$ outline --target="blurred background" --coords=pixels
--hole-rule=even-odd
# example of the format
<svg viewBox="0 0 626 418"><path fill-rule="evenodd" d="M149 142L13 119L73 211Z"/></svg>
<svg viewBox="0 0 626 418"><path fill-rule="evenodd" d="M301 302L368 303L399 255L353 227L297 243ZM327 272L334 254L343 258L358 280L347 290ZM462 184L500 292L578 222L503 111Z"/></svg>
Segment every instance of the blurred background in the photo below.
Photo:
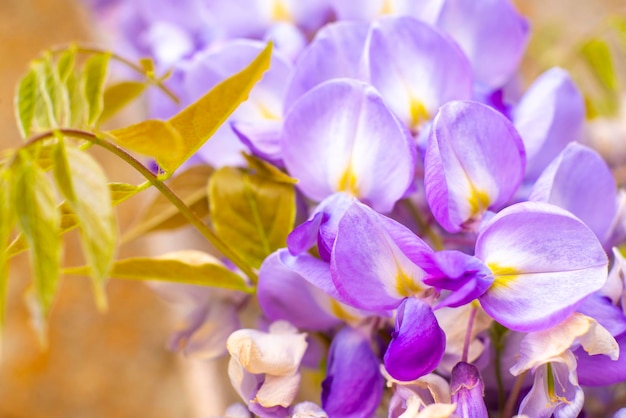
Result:
<svg viewBox="0 0 626 418"><path fill-rule="evenodd" d="M225 365L202 365L191 363L164 348L175 318L162 300L143 284L112 280L108 288L110 310L103 314L95 310L90 283L84 278L68 277L63 280L59 297L51 318L48 350L42 350L30 325L24 295L29 282L26 256L18 256L12 262L6 326L2 343L2 361L0 365L0 418L41 417L91 418L108 417L196 417L201 415L197 400L203 397L206 411L223 409L223 403L216 403L231 384L226 380L208 381L192 390L190 382L202 379L206 368L216 368L226 378ZM77 0L0 0L0 146L4 149L19 143L12 106L14 89L19 77L28 69L28 62L44 49L72 41L98 43L98 35L92 31L88 13ZM585 90L595 88L572 57L582 40L590 36L604 36L607 16L617 12L626 17L626 5L623 0L516 0L517 8L530 19L533 30L528 56L523 66L525 85L549 66L560 64L574 71L574 76ZM114 173L116 180L139 181L130 171L102 155L96 154L106 171ZM134 210L142 202L135 200L120 207L121 229L132 223ZM157 237L125 247L123 255L146 254ZM69 240L66 264L75 265L81 260L75 258L80 252L74 240ZM616 68L625 84L623 59L617 59ZM622 138L622 145L626 150L626 138Z"/></svg>

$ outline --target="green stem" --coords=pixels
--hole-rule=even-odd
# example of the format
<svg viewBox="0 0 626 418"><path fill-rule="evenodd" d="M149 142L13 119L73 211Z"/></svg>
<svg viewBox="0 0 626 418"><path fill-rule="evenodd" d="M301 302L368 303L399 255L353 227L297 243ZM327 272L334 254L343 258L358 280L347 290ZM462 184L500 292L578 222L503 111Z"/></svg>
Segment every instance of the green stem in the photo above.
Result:
<svg viewBox="0 0 626 418"><path fill-rule="evenodd" d="M436 251L440 251L444 249L443 241L439 235L423 217L421 213L411 200L407 198L403 200L403 202L407 208L409 212L417 224L419 229L431 242Z"/></svg>
<svg viewBox="0 0 626 418"><path fill-rule="evenodd" d="M83 139L103 148L122 159L137 171L144 177L166 198L170 201L191 224L220 252L241 270L245 274L246 274L253 284L257 284L258 278L256 272L221 240L202 220L197 214L186 205L180 197L156 176L135 158L123 149L103 138L89 132L75 129L59 129L55 130L66 136ZM48 131L36 136L32 138L23 145L24 148L55 135L54 131Z"/></svg>

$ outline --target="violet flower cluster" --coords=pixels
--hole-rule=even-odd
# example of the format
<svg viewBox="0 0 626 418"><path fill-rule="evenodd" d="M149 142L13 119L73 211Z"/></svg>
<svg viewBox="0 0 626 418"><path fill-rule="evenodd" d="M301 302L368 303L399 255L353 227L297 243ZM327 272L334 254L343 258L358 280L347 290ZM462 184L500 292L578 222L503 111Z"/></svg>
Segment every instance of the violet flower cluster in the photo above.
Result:
<svg viewBox="0 0 626 418"><path fill-rule="evenodd" d="M529 24L507 0L376 0L358 1L251 0L119 1L97 5L128 53L153 55L161 68L175 68L167 85L187 104L252 60L270 39L275 43L271 67L249 98L193 159L216 166L243 165L242 150L262 158L297 178L302 221L290 234L285 247L268 256L260 268L257 296L262 313L257 329L241 329L238 314L247 298L225 290L177 288L169 296L183 300L189 310L188 326L174 336L174 346L185 340L187 354L208 358L229 354L229 378L248 411L262 417L371 417L485 417L498 410L530 417L576 417L583 409L586 387L605 387L626 380L626 303L624 259L616 247L625 242L624 193L617 188L610 169L600 155L580 142L585 115L584 100L565 70L553 67L538 77L524 93L515 77L529 37ZM320 398L296 403L304 368L324 369ZM149 101L151 116L167 118L176 112L173 104L155 96Z"/></svg>

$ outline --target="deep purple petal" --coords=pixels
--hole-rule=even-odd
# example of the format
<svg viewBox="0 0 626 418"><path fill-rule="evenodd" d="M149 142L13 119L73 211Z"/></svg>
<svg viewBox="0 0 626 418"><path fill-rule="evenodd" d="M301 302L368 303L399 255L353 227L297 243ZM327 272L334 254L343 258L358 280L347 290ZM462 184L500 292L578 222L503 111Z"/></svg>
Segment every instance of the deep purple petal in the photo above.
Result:
<svg viewBox="0 0 626 418"><path fill-rule="evenodd" d="M334 338L330 348L326 379L322 382L322 406L329 416L346 417L367 417L372 416L378 407L382 396L384 380L379 370L379 360L371 349L369 338L358 330L346 327L339 332Z"/></svg>
<svg viewBox="0 0 626 418"><path fill-rule="evenodd" d="M565 147L569 142L577 140L581 133L585 117L585 110L584 99L567 72L559 68L552 68L538 77L525 94L513 112L513 121L524 142L528 160L526 176L532 180L537 178L541 172Z"/></svg>
<svg viewBox="0 0 626 418"><path fill-rule="evenodd" d="M514 194L524 175L525 163L525 155L522 142L514 127L504 116L492 109L476 102L464 101L454 101L443 106L435 118L431 131L425 158L425 188L427 200L435 218L448 232L457 232L479 220L487 209L496 209L504 205Z"/></svg>
<svg viewBox="0 0 626 418"><path fill-rule="evenodd" d="M410 186L413 180L416 151L409 134L389 111L374 88L362 82L348 79L337 79L322 84L302 96L291 109L285 120L282 142L283 158L289 173L300 180L298 186L309 198L320 201L336 192L344 191L367 202L380 212L389 212Z"/></svg>
<svg viewBox="0 0 626 418"><path fill-rule="evenodd" d="M577 369L579 384L589 386L602 386L609 385L626 381L626 332L615 337L619 346L620 354L617 360L611 360L608 356L602 355L590 355L581 347L574 352L577 360Z"/></svg>
<svg viewBox="0 0 626 418"><path fill-rule="evenodd" d="M571 214L555 206L537 202L525 202L511 206L497 214L481 232L476 241L475 255L484 262L494 274L494 283L480 299L482 306L489 315L510 329L527 332L545 329L557 324L573 312L584 298L602 287L607 277L607 256L591 230Z"/></svg>
<svg viewBox="0 0 626 418"><path fill-rule="evenodd" d="M412 381L433 371L442 359L445 348L445 333L439 326L430 306L417 298L406 298L398 308L395 329L392 335L392 339L384 356L385 367L392 377L401 381Z"/></svg>

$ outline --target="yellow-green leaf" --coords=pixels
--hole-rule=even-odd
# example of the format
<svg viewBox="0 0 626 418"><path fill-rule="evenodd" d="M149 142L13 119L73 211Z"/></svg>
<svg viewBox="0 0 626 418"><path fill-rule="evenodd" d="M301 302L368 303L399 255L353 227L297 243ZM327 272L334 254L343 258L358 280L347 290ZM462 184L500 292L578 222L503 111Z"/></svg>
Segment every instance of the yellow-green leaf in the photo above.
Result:
<svg viewBox="0 0 626 418"><path fill-rule="evenodd" d="M193 250L186 250L167 254L163 256L154 258L142 257L129 258L116 261L111 271L111 277L132 280L151 280L217 287L251 293L254 289L247 285L243 278L227 268L218 260L208 254ZM84 275L87 271L86 267L64 269L65 274Z"/></svg>
<svg viewBox="0 0 626 418"><path fill-rule="evenodd" d="M94 281L94 286L97 304L103 309L106 305L104 286L115 255L117 244L117 227L113 211L107 179L99 164L87 153L73 147L66 148L61 140L54 152L55 167L54 172L58 187L72 211L76 216L81 235L82 247Z"/></svg>
<svg viewBox="0 0 626 418"><path fill-rule="evenodd" d="M154 78L155 74L155 66L154 61L150 58L141 58L140 60L140 64L146 76L150 79Z"/></svg>
<svg viewBox="0 0 626 418"><path fill-rule="evenodd" d="M610 18L610 22L611 26L615 29L621 46L625 54L626 52L626 17L620 16L614 16Z"/></svg>
<svg viewBox="0 0 626 418"><path fill-rule="evenodd" d="M31 68L25 76L21 79L16 93L14 105L17 117L18 127L23 138L28 138L30 134L34 116L37 97L37 78L34 68Z"/></svg>
<svg viewBox="0 0 626 418"><path fill-rule="evenodd" d="M5 250L9 242L10 235L14 225L15 219L15 213L11 204L11 172L8 170L1 170L0 173L0 339L1 341L5 320L5 306L7 293L8 271L8 256Z"/></svg>
<svg viewBox="0 0 626 418"><path fill-rule="evenodd" d="M74 71L76 59L76 47L73 45L61 53L57 61L57 71L59 78L62 83L65 83L68 79L70 75Z"/></svg>
<svg viewBox="0 0 626 418"><path fill-rule="evenodd" d="M45 173L25 157L21 157L19 165L14 173L13 196L13 203L20 228L26 239L30 248L30 259L34 277L34 284L37 302L43 317L47 316L56 292L59 278L60 266L61 240L59 233L60 225L60 216L56 204L52 187L46 178Z"/></svg>
<svg viewBox="0 0 626 418"><path fill-rule="evenodd" d="M86 60L83 71L83 90L86 101L87 109L87 122L89 126L94 126L99 118L103 108L103 99L104 85L106 78L109 61L111 54L95 54Z"/></svg>
<svg viewBox="0 0 626 418"><path fill-rule="evenodd" d="M244 156L247 161L249 167L252 172L261 176L267 177L270 179L280 183L297 184L298 180L290 176L279 169L273 165L252 155L244 154Z"/></svg>
<svg viewBox="0 0 626 418"><path fill-rule="evenodd" d="M146 88L146 84L144 83L132 81L125 81L109 86L104 92L104 99L103 110L100 118L100 122L103 122L109 119L142 94Z"/></svg>
<svg viewBox="0 0 626 418"><path fill-rule="evenodd" d="M184 158L185 154L185 148L184 141L180 134L169 122L158 120L148 120L123 128L115 130L109 132L115 139L118 144L125 148L154 158L163 169L169 172L174 170Z"/></svg>
<svg viewBox="0 0 626 418"><path fill-rule="evenodd" d="M612 55L608 45L603 39L595 38L584 43L581 49L581 53L585 61L596 78L605 89L610 92L614 92L618 90L618 82L615 71Z"/></svg>
<svg viewBox="0 0 626 418"><path fill-rule="evenodd" d="M246 100L252 88L260 79L265 71L269 68L272 46L270 42L266 47L245 69L220 83L196 102L186 108L170 119L170 122L184 140L184 158L179 161L178 166L197 151L206 141L226 120L239 105Z"/></svg>
<svg viewBox="0 0 626 418"><path fill-rule="evenodd" d="M109 184L109 188L111 195L111 200L113 205L116 205L135 195L139 191L141 190L140 187L131 184L114 182Z"/></svg>
<svg viewBox="0 0 626 418"><path fill-rule="evenodd" d="M211 220L219 237L230 245L237 254L252 266L258 268L266 257L275 250L286 246L286 238L293 227L295 216L295 192L292 184L276 181L269 177L230 167L224 167L214 173L209 183L209 199Z"/></svg>
<svg viewBox="0 0 626 418"><path fill-rule="evenodd" d="M170 181L169 186L184 202L187 206L201 218L207 216L209 212L208 204L207 185L213 170L209 165L194 166L179 174ZM159 193L147 207L144 213L140 214L141 221L123 236L122 241L128 242L142 235L152 231L174 229L185 225L189 222L168 199Z"/></svg>

